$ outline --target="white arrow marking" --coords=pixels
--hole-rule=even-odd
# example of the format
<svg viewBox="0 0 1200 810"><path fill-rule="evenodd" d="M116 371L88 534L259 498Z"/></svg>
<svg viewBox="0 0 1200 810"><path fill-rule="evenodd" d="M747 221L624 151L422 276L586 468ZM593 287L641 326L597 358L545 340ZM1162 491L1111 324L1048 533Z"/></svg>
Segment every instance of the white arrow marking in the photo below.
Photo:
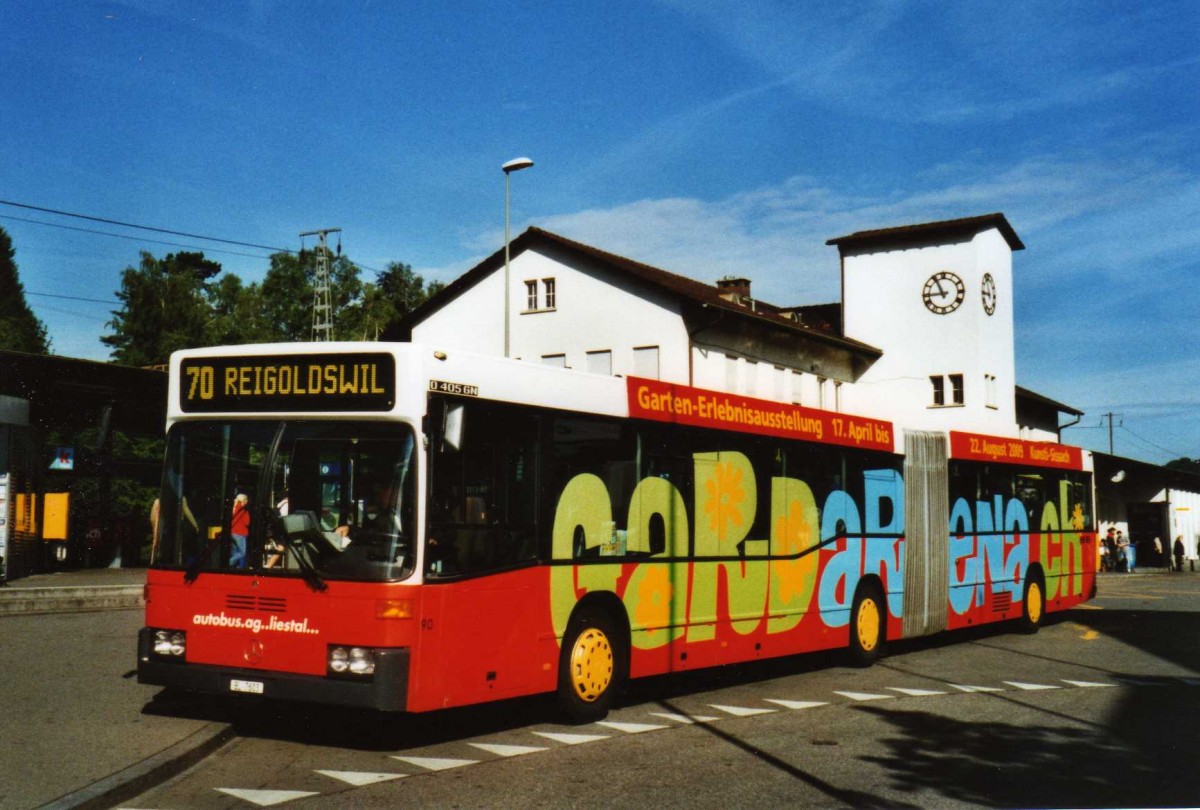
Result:
<svg viewBox="0 0 1200 810"><path fill-rule="evenodd" d="M708 716L690 716L672 713L650 713L654 716L684 724L707 723L714 722L720 718Z"/></svg>
<svg viewBox="0 0 1200 810"><path fill-rule="evenodd" d="M779 705L791 710L800 710L829 705L827 702L805 701L796 701L777 699L764 699L768 702Z"/></svg>
<svg viewBox="0 0 1200 810"><path fill-rule="evenodd" d="M1063 679L1064 682L1078 687L1111 687L1115 686L1114 684L1094 682Z"/></svg>
<svg viewBox="0 0 1200 810"><path fill-rule="evenodd" d="M470 743L471 746L502 757L511 757L518 756L545 751L545 748L528 746L496 744L476 743Z"/></svg>
<svg viewBox="0 0 1200 810"><path fill-rule="evenodd" d="M942 691L928 690L911 688L887 687L887 688L905 695L914 697L944 695L948 693Z"/></svg>
<svg viewBox="0 0 1200 810"><path fill-rule="evenodd" d="M891 695L868 693L853 692L839 691L835 691L836 694L849 698L856 701L868 701L888 699L895 698Z"/></svg>
<svg viewBox="0 0 1200 810"><path fill-rule="evenodd" d="M961 691L969 693L985 692L1001 692L1006 690L1000 689L1002 688L953 684L948 685Z"/></svg>
<svg viewBox="0 0 1200 810"><path fill-rule="evenodd" d="M627 733L639 733L667 728L667 726L650 724L630 723L607 721L600 721L595 724L598 725Z"/></svg>
<svg viewBox="0 0 1200 810"><path fill-rule="evenodd" d="M574 745L610 739L609 735L598 735L576 734L549 732L534 732L534 734L550 739L557 742L569 745Z"/></svg>
<svg viewBox="0 0 1200 810"><path fill-rule="evenodd" d="M256 790L246 789L216 788L219 791L262 807L272 806L296 799L318 795L317 792L277 790Z"/></svg>
<svg viewBox="0 0 1200 810"><path fill-rule="evenodd" d="M477 760L472 760L440 758L406 757L398 756L392 756L392 758L419 767L429 770L438 771L446 770L473 764L477 764Z"/></svg>
<svg viewBox="0 0 1200 810"><path fill-rule="evenodd" d="M1024 691L1038 691L1043 690L1058 689L1063 688L1056 685L1050 685L1008 681L1004 681L1004 683Z"/></svg>
<svg viewBox="0 0 1200 810"><path fill-rule="evenodd" d="M316 772L358 787L384 782L404 777L408 774L388 773L378 773L330 770L318 770Z"/></svg>
<svg viewBox="0 0 1200 810"><path fill-rule="evenodd" d="M741 707L713 704L709 704L711 707L727 713L734 716L743 717L753 716L777 712L775 709Z"/></svg>

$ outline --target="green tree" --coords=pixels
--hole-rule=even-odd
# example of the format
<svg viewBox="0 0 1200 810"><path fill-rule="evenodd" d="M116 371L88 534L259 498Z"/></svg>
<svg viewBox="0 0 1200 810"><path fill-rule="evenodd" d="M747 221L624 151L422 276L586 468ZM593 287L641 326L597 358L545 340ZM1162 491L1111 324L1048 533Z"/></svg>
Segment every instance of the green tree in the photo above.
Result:
<svg viewBox="0 0 1200 810"><path fill-rule="evenodd" d="M15 262L15 251L11 239L5 230L0 226L0 349L39 354L49 353L50 345L44 324L37 318L27 304L23 287L19 279L18 268Z"/></svg>
<svg viewBox="0 0 1200 810"><path fill-rule="evenodd" d="M1200 475L1200 458L1194 459L1186 457L1182 457L1165 463L1166 468L1180 471L1196 475Z"/></svg>
<svg viewBox="0 0 1200 810"><path fill-rule="evenodd" d="M182 252L157 259L143 251L139 268L127 267L122 276L121 289L115 294L122 305L108 325L114 334L102 336L101 341L112 349L112 360L129 365L142 366L166 364L172 351L207 345L207 331L212 315L207 282L221 271L221 265L204 257L203 253Z"/></svg>
<svg viewBox="0 0 1200 810"><path fill-rule="evenodd" d="M316 251L303 251L297 254L277 253L270 256L270 268L261 286L262 308L265 320L274 331L274 339L282 341L306 341L312 338L314 285L317 267ZM364 290L357 267L345 256L336 256L328 255L330 271L330 297L333 310L333 339L361 339L362 309Z"/></svg>
<svg viewBox="0 0 1200 810"><path fill-rule="evenodd" d="M446 286L439 282L426 283L422 276L415 274L411 266L400 262L390 262L384 271L379 274L374 284L367 284L364 292L363 313L363 330L365 339L374 339L391 325L404 317Z"/></svg>
<svg viewBox="0 0 1200 810"><path fill-rule="evenodd" d="M262 287L257 284L245 285L239 276L227 272L218 281L208 284L206 296L211 312L205 332L205 345L231 345L270 342L279 340L275 330L264 315Z"/></svg>

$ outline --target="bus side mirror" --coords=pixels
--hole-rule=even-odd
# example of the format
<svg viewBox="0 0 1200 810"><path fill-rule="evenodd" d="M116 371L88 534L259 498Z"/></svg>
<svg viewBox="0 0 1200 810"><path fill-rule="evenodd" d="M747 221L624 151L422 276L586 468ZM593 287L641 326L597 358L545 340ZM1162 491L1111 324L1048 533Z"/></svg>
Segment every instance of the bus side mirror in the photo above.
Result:
<svg viewBox="0 0 1200 810"><path fill-rule="evenodd" d="M465 410L463 404L451 404L446 407L443 431L443 448L455 451L461 450L463 437L465 414Z"/></svg>

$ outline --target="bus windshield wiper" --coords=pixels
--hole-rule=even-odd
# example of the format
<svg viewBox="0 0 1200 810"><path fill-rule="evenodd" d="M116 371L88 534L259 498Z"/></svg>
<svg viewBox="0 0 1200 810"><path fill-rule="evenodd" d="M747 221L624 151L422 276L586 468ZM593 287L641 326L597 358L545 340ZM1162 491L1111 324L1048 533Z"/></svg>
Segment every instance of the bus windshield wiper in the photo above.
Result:
<svg viewBox="0 0 1200 810"><path fill-rule="evenodd" d="M186 569L184 577L184 582L190 584L199 578L202 568L211 556L213 551L219 544L215 539L207 543L202 553L196 556Z"/></svg>
<svg viewBox="0 0 1200 810"><path fill-rule="evenodd" d="M297 562L302 576L306 583L315 591L322 592L327 589L327 585L308 556L309 552L308 548L304 546L302 538L288 538L293 548L293 557Z"/></svg>

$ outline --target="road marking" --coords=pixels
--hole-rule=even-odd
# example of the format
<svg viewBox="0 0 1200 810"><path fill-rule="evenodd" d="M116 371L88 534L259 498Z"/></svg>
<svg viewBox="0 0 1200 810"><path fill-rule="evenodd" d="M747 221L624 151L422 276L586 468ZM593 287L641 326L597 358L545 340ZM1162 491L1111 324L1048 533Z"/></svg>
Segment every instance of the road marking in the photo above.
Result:
<svg viewBox="0 0 1200 810"><path fill-rule="evenodd" d="M532 732L535 734L566 745L574 745L610 739L610 735L569 734L571 733L545 732Z"/></svg>
<svg viewBox="0 0 1200 810"><path fill-rule="evenodd" d="M777 709L756 708L733 706L713 704L709 704L711 707L737 717L748 717L777 712Z"/></svg>
<svg viewBox="0 0 1200 810"><path fill-rule="evenodd" d="M711 716L695 715L697 716L690 716L674 713L651 713L651 715L657 717L684 724L708 723L717 721L719 718Z"/></svg>
<svg viewBox="0 0 1200 810"><path fill-rule="evenodd" d="M807 701L798 701L778 699L764 699L768 702L779 705L791 710L800 710L829 705L827 702Z"/></svg>
<svg viewBox="0 0 1200 810"><path fill-rule="evenodd" d="M1006 690L1001 688L954 684L947 684L950 686L961 691L968 693L975 693L980 692L984 693L993 692L1001 692Z"/></svg>
<svg viewBox="0 0 1200 810"><path fill-rule="evenodd" d="M1064 682L1079 687L1111 687L1115 686L1114 684L1106 683L1084 681L1064 679Z"/></svg>
<svg viewBox="0 0 1200 810"><path fill-rule="evenodd" d="M1058 689L1063 688L1056 685L1050 685L1010 681L1002 681L1006 684L1025 691L1036 691Z"/></svg>
<svg viewBox="0 0 1200 810"><path fill-rule="evenodd" d="M440 771L475 764L479 761L476 760L455 759L447 758L409 757L393 755L391 758L419 767L429 770L436 771Z"/></svg>
<svg viewBox="0 0 1200 810"><path fill-rule="evenodd" d="M945 695L949 693L942 691L909 688L891 687L885 687L893 691L899 692L904 695L916 697Z"/></svg>
<svg viewBox="0 0 1200 810"><path fill-rule="evenodd" d="M667 726L652 724L631 723L610 721L599 721L595 724L605 727L631 734L636 733L640 733L668 728Z"/></svg>
<svg viewBox="0 0 1200 810"><path fill-rule="evenodd" d="M304 791L236 789L230 788L217 788L218 791L233 796L261 807L272 806L296 799L320 795L316 792Z"/></svg>
<svg viewBox="0 0 1200 810"><path fill-rule="evenodd" d="M316 772L352 785L358 787L379 783L405 777L408 774L392 773L376 773L351 771L317 770Z"/></svg>
<svg viewBox="0 0 1200 810"><path fill-rule="evenodd" d="M869 693L839 691L835 691L834 693L859 702L879 700L890 699L894 699L893 695Z"/></svg>
<svg viewBox="0 0 1200 810"><path fill-rule="evenodd" d="M529 746L497 744L479 743L470 743L471 746L502 757L511 757L546 751L546 748Z"/></svg>

